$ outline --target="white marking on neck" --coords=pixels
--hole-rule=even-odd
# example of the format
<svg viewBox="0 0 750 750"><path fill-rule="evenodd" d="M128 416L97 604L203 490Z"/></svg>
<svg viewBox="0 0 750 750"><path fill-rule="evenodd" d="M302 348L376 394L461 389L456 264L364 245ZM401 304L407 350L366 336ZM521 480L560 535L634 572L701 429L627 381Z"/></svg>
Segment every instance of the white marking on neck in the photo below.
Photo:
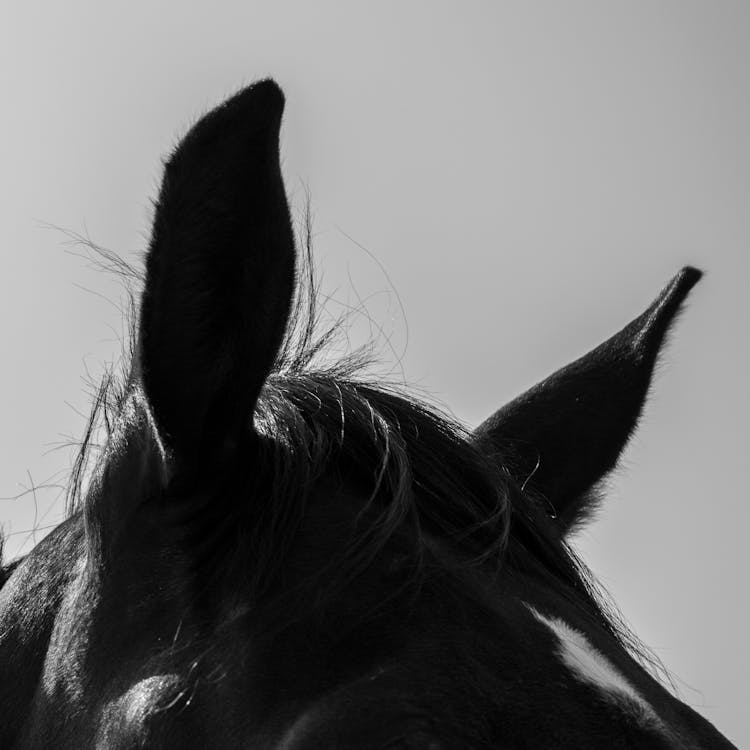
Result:
<svg viewBox="0 0 750 750"><path fill-rule="evenodd" d="M557 654L563 663L579 681L590 684L599 690L607 700L617 704L643 726L664 731L664 725L649 703L640 695L634 687L603 654L596 650L581 632L571 627L560 618L545 616L529 604L525 604L535 618L550 629L558 639L559 645Z"/></svg>

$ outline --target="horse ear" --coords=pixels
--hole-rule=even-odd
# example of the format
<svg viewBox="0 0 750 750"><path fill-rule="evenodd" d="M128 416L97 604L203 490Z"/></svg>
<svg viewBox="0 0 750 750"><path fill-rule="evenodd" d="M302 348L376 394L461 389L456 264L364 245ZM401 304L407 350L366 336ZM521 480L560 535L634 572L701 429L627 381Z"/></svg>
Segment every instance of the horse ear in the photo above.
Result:
<svg viewBox="0 0 750 750"><path fill-rule="evenodd" d="M245 89L203 117L184 138L166 163L146 265L146 279L141 308L136 367L165 447L188 466L199 457L204 461L215 451L230 450L252 423L253 408L281 345L293 296L295 252L294 239L279 162L279 133L285 98L275 82L266 79Z"/></svg>
<svg viewBox="0 0 750 750"><path fill-rule="evenodd" d="M582 523L595 506L597 483L613 468L636 426L646 398L655 363L667 333L689 291L703 275L696 268L686 267L672 279L646 311L606 342L529 390L502 408L478 427L474 434L476 441L485 451L502 455L517 479L544 495L553 507L563 533Z"/></svg>

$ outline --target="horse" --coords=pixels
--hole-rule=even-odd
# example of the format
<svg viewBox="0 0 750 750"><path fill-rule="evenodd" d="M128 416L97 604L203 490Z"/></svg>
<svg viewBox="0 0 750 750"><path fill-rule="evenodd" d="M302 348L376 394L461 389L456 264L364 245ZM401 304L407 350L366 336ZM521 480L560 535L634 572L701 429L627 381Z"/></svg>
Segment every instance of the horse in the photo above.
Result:
<svg viewBox="0 0 750 750"><path fill-rule="evenodd" d="M623 624L567 540L597 507L602 479L611 471L638 422L661 345L700 272L687 266L670 281L650 307L613 337L498 410L472 432L402 388L369 379L357 356L317 363L327 337L317 335L302 272L280 167L279 136L285 97L272 80L262 80L240 91L197 121L167 160L155 211L129 365L118 389L102 388L94 408L106 411L108 435L85 483L77 470L68 517L22 559L6 563L0 576L0 747L7 750L249 748L261 750L422 750L542 748L733 748L709 722L672 695L645 650ZM77 468L93 453L86 439Z"/></svg>

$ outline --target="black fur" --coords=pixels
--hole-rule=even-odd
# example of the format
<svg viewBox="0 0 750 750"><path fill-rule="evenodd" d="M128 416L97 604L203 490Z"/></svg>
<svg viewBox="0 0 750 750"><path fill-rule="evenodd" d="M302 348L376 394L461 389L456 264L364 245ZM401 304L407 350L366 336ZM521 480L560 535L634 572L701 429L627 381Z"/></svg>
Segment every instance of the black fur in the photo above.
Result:
<svg viewBox="0 0 750 750"><path fill-rule="evenodd" d="M136 378L140 376L162 436L184 468L211 465L215 453L233 449L241 436L282 342L294 287L294 241L279 164L278 138L284 98L275 82L263 81L238 94L206 116L187 135L166 164L146 266L148 280L142 301Z"/></svg>

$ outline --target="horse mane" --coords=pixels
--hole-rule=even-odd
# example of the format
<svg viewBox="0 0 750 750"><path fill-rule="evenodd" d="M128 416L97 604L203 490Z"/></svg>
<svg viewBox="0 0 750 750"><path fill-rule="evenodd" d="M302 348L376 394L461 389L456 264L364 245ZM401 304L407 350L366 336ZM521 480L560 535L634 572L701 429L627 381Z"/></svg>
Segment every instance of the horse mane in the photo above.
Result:
<svg viewBox="0 0 750 750"><path fill-rule="evenodd" d="M259 597L278 574L304 517L311 488L333 470L358 483L367 494L361 527L343 555L314 576L322 588L314 600L321 607L341 586L365 570L394 536L406 537L412 573L405 585L420 586L424 560L435 561L435 542L452 550L451 565L460 570L479 569L496 576L504 565L542 570L560 580L562 592L570 591L570 601L606 628L634 658L658 678L673 684L661 661L632 634L613 602L556 529L545 499L520 486L499 456L489 457L476 447L468 431L440 409L417 398L402 385L368 379L368 368L374 360L372 343L334 359L327 358L331 342L346 329L347 316L321 328L319 283L314 272L309 209L303 228L296 294L284 342L272 371L261 392L253 418L255 432L261 436L262 472L251 481L264 492L264 503L248 529L253 557L251 588ZM87 479L128 397L128 377L135 350L137 305L144 274L115 254L78 235L69 235L93 263L121 278L127 291L129 333L120 366L107 368L94 394L92 406L67 487L66 504L68 517L84 507ZM197 539L199 548L227 550L227 545L213 544L236 527L236 517L214 511L210 523L198 527L217 529L210 539Z"/></svg>

